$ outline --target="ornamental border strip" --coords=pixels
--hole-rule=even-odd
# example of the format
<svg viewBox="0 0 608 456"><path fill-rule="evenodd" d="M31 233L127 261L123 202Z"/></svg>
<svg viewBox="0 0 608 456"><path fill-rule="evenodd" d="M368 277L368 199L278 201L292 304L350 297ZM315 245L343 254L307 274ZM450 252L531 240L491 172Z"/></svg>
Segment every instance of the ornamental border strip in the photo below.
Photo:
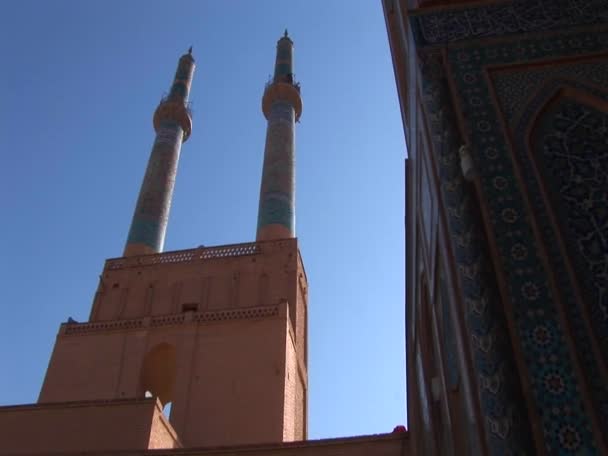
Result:
<svg viewBox="0 0 608 456"><path fill-rule="evenodd" d="M530 427L523 407L524 399L518 382L506 373L515 371L515 363L506 330L506 323L500 309L495 308L499 294L496 283L490 277L481 275L487 269L482 266L489 261L483 242L478 242L481 219L474 219L470 209L474 204L460 168L457 149L452 143L459 142L454 113L445 81L441 81L442 65L436 61L433 67L432 60L441 59L439 55L425 53L423 97L428 110L427 120L432 137L432 143L441 183L441 196L444 205L456 262L458 279L461 284L465 307L467 329L471 332L470 347L483 419L491 454L530 454L533 450Z"/></svg>
<svg viewBox="0 0 608 456"><path fill-rule="evenodd" d="M73 336L89 334L98 332L117 331L129 331L187 324L201 324L221 321L255 319L261 318L274 317L279 315L279 305L274 305L270 306L256 307L233 309L225 309L196 313L190 312L149 317L145 317L137 319L104 321L80 323L66 323L62 324L63 334L67 336Z"/></svg>
<svg viewBox="0 0 608 456"><path fill-rule="evenodd" d="M414 10L410 16L410 21L417 46L441 45L460 41L525 33L552 31L570 27L608 23L608 0L518 0L507 2L499 2L489 5L450 8L441 10Z"/></svg>

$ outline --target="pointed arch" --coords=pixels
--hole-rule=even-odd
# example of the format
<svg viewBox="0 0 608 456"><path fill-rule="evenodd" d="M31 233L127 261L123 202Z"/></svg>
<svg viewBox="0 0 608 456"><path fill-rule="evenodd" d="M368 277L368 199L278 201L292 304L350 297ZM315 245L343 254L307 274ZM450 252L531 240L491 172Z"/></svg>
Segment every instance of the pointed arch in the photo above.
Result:
<svg viewBox="0 0 608 456"><path fill-rule="evenodd" d="M531 343L540 349L555 342L555 336L563 330L569 334L567 345L575 361L575 374L585 387L582 392L596 424L604 433L608 428L608 316L606 312L608 287L608 262L596 242L597 237L608 240L608 148L608 93L604 90L574 80L556 79L547 83L527 105L524 114L515 126L516 146L526 178L526 189L534 210L532 215L540 230L541 253L545 258L545 266L551 271L553 291L559 313L558 327L543 321L531 330ZM561 381L570 381L559 372Z"/></svg>
<svg viewBox="0 0 608 456"><path fill-rule="evenodd" d="M160 343L151 349L146 355L142 364L141 373L141 391L144 393L149 392L154 396L159 398L163 406L172 401L176 374L176 352L174 347L167 343Z"/></svg>
<svg viewBox="0 0 608 456"><path fill-rule="evenodd" d="M605 255L608 246L608 93L603 97L596 92L580 87L573 87L563 81L561 85L554 88L539 107L532 118L526 140L541 183L567 258L571 266L583 309L591 326L603 357L604 367L608 360L608 260Z"/></svg>

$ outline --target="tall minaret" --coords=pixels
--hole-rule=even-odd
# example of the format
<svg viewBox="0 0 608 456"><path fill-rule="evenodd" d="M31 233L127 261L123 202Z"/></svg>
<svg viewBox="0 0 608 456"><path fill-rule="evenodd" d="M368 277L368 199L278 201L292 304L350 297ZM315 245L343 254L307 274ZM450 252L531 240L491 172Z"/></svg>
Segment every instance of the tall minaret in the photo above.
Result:
<svg viewBox="0 0 608 456"><path fill-rule="evenodd" d="M156 135L132 220L123 256L130 256L162 252L163 248L182 142L186 141L191 134L192 122L187 103L195 66L191 47L188 53L180 58L173 82L169 94L162 99L154 114L153 121Z"/></svg>
<svg viewBox="0 0 608 456"><path fill-rule="evenodd" d="M268 120L260 194L257 231L257 240L268 240L295 237L295 122L299 120L302 110L302 103L299 84L294 82L293 67L293 43L285 30L284 36L278 40L274 76L265 89L262 102L263 113Z"/></svg>
<svg viewBox="0 0 608 456"><path fill-rule="evenodd" d="M170 94L162 101L153 118L157 136L139 197L124 257L106 260L87 322L77 322L71 319L61 325L37 404L13 411L0 409L1 454L32 454L42 450L58 454L89 451L106 454L127 449L141 453L146 449L220 447L249 444L281 446L280 442L306 440L307 434L308 388L307 359L308 286L303 262L293 230L294 164L294 123L301 113L300 93L291 73L292 41L286 36L279 41L275 75L264 96L264 111L269 123L261 197L259 238L265 242L207 247L148 255L162 248L181 143L190 133L190 119L186 106L194 65L190 52L181 58ZM71 432L76 428L106 428L109 422L112 432ZM168 422L161 418L166 405L171 404ZM23 439L31 433L42 439Z"/></svg>

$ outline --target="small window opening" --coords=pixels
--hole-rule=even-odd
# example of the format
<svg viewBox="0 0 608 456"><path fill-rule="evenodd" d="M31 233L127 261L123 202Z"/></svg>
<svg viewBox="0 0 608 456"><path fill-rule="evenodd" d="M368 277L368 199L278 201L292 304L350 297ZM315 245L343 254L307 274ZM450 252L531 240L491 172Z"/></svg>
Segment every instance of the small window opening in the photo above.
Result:
<svg viewBox="0 0 608 456"><path fill-rule="evenodd" d="M172 402L169 402L165 404L163 408L163 414L168 421L170 418L172 407Z"/></svg>
<svg viewBox="0 0 608 456"><path fill-rule="evenodd" d="M185 303L183 304L182 305L182 311L183 313L188 312L197 312L198 310L198 304L196 303Z"/></svg>
<svg viewBox="0 0 608 456"><path fill-rule="evenodd" d="M113 288L119 288L119 283L114 283L112 287Z"/></svg>
<svg viewBox="0 0 608 456"><path fill-rule="evenodd" d="M165 405L173 400L173 392L176 374L176 356L174 347L166 343L161 343L148 352L142 364L141 377L141 391L143 391L145 397L157 397L164 408Z"/></svg>

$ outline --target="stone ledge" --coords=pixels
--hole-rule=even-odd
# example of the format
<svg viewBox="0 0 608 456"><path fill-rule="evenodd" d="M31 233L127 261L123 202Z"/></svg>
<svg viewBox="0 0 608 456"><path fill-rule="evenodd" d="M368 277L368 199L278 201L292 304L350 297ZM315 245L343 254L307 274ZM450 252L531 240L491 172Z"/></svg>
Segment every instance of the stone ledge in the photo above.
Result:
<svg viewBox="0 0 608 456"><path fill-rule="evenodd" d="M48 402L22 404L12 405L0 406L0 412L11 410L12 411L24 411L34 409L61 408L87 407L105 405L130 405L137 404L156 403L157 399L152 397L148 397L144 398L136 398L114 399L100 400L78 401Z"/></svg>
<svg viewBox="0 0 608 456"><path fill-rule="evenodd" d="M177 436L169 422L162 417L162 406L156 398L138 398L140 399L84 401L30 404L4 407L0 407L0 433L2 440L0 447L0 456L20 456L58 454L80 454L87 452L107 455L116 452L142 453L153 444L162 445L166 450L180 446Z"/></svg>
<svg viewBox="0 0 608 456"><path fill-rule="evenodd" d="M215 455L234 456L246 455L253 456L265 456L272 453L278 456L309 456L313 455L324 456L367 456L371 455L380 456L410 456L409 441L409 432L403 433L394 433L335 438L302 441L215 447L189 448L178 448L167 450L121 451L103 452L78 452L71 455L94 456L209 456ZM47 453L43 456L59 456L59 453ZM68 456L69 454L61 453Z"/></svg>
<svg viewBox="0 0 608 456"><path fill-rule="evenodd" d="M373 443L409 441L409 432L403 433L392 433L345 437L312 440L259 444L255 444L232 446L194 448L183 448L171 450L166 450L142 452L141 455L150 456L178 456L182 455L201 456L205 456L217 454L240 454L277 451L304 449L313 448L317 451L322 451L321 448L326 447L332 447L330 455L338 454L335 450L342 445L375 444ZM134 453L127 453L126 451L124 456L129 455L135 456ZM407 456L409 452L405 451L402 456Z"/></svg>
<svg viewBox="0 0 608 456"><path fill-rule="evenodd" d="M137 319L103 321L80 323L64 323L61 325L60 334L68 336L88 334L96 332L119 331L127 331L168 326L176 326L184 324L200 324L221 321L253 319L273 317L279 316L280 312L280 304L270 306L252 307L233 309L225 309L196 313L190 312L149 317L145 317Z"/></svg>

